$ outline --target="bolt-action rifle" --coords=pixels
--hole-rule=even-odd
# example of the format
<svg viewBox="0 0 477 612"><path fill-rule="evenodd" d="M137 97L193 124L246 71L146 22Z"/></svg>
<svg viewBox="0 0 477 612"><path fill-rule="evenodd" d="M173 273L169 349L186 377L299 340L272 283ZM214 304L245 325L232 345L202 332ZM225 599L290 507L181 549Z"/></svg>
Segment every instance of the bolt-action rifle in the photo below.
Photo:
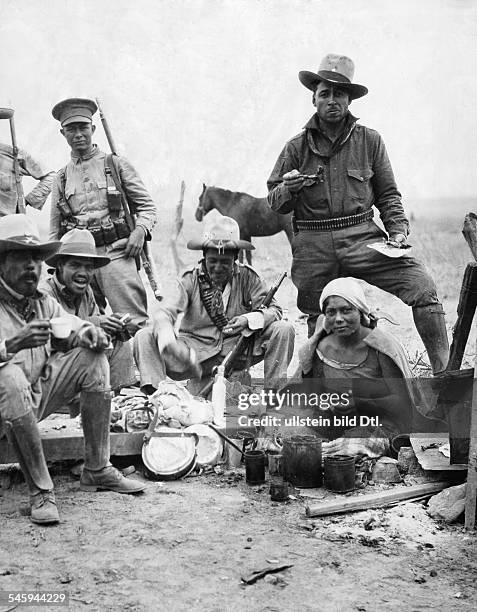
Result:
<svg viewBox="0 0 477 612"><path fill-rule="evenodd" d="M261 330L258 330L249 336L245 336L241 334L236 344L223 360L220 365L225 367L224 373L225 379L229 376L233 370L235 364L240 357L242 357L248 348L253 345L254 340L257 334ZM271 286L259 307L260 311L270 306L273 298L287 274L286 272L283 272ZM207 397L211 390L214 382L212 378L200 391L199 395L203 397Z"/></svg>
<svg viewBox="0 0 477 612"><path fill-rule="evenodd" d="M18 155L19 152L16 140L16 135L13 114L14 116L14 110L9 108L0 108L0 119L8 119L9 121L13 154L13 164L17 195L17 205L16 212L24 214L26 211L26 207L21 176Z"/></svg>
<svg viewBox="0 0 477 612"><path fill-rule="evenodd" d="M143 249L140 258L136 260L139 269L141 260L150 285L155 297L158 301L162 301L162 293L155 263L152 254L149 241L144 241ZM117 156L117 151L108 122L98 98L96 98L96 101L104 131L113 156ZM125 220L131 232L135 229L135 220L129 206L126 194L122 188L120 188L121 205L122 205ZM118 187L120 187L120 181L118 181ZM111 171L116 172L114 167Z"/></svg>

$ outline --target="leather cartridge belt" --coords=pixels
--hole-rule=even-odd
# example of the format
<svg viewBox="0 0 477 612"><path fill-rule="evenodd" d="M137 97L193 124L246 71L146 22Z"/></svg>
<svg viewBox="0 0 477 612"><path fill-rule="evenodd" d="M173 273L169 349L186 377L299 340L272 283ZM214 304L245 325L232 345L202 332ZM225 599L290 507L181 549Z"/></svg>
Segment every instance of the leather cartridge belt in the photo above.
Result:
<svg viewBox="0 0 477 612"><path fill-rule="evenodd" d="M95 242L95 246L99 247L111 244L122 238L126 238L130 235L131 231L123 218L100 225L85 225L66 220L61 223L60 230L60 237L70 230L76 228L89 230L93 236Z"/></svg>
<svg viewBox="0 0 477 612"><path fill-rule="evenodd" d="M343 217L315 220L298 220L293 217L292 222L293 231L296 233L302 231L338 230L356 225L373 220L374 215L374 211L370 208L369 210L353 215Z"/></svg>

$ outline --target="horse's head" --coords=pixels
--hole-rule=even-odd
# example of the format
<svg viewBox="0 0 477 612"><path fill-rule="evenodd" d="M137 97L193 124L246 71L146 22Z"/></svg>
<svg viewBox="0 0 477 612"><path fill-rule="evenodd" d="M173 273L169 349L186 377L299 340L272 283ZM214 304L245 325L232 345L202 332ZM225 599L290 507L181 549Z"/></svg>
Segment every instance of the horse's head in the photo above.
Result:
<svg viewBox="0 0 477 612"><path fill-rule="evenodd" d="M195 217L197 221L202 222L203 218L210 210L209 202L206 196L207 187L203 182L203 189L201 194L199 198L199 203L195 213Z"/></svg>

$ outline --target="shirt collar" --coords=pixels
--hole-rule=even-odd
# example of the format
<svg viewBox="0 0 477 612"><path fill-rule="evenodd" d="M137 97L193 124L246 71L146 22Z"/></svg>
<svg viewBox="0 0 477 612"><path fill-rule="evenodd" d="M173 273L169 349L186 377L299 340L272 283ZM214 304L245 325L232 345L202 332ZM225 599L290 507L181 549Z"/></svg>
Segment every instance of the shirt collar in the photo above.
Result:
<svg viewBox="0 0 477 612"><path fill-rule="evenodd" d="M100 154L100 150L96 144L93 144L91 152L84 156L75 156L72 151L71 153L71 157L74 163L77 163L81 161L88 160Z"/></svg>
<svg viewBox="0 0 477 612"><path fill-rule="evenodd" d="M3 279L0 275L0 288L2 288L12 297L17 301L21 302L26 299L39 299L44 295L37 288L35 295L28 298L12 289Z"/></svg>
<svg viewBox="0 0 477 612"><path fill-rule="evenodd" d="M25 297L24 295L20 294L14 290L4 281L2 277L0 277L0 286L4 289L5 289L7 293L17 301L22 301L26 298Z"/></svg>
<svg viewBox="0 0 477 612"><path fill-rule="evenodd" d="M72 293L64 284L60 282L55 271L51 278L58 291L64 300L67 305L71 308L75 308L81 301L82 296L77 296Z"/></svg>

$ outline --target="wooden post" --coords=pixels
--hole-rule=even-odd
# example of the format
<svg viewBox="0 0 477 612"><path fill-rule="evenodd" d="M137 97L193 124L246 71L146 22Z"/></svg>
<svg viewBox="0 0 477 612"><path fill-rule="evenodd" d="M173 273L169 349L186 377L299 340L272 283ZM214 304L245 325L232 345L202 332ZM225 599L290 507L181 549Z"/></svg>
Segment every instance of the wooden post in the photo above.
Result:
<svg viewBox="0 0 477 612"><path fill-rule="evenodd" d="M477 380L477 354L474 364L474 382L471 412L469 453L466 493L465 508L465 528L472 531L475 527L476 513L477 485Z"/></svg>
<svg viewBox="0 0 477 612"><path fill-rule="evenodd" d="M477 261L477 215L471 212L465 216L464 224L462 232L471 250L475 260Z"/></svg>
<svg viewBox="0 0 477 612"><path fill-rule="evenodd" d="M180 233L182 229L183 223L182 213L184 197L186 185L184 181L181 181L181 185L180 198L176 209L175 222L175 228L171 238L170 244L176 269L177 273L184 265L178 253L177 248L177 240Z"/></svg>
<svg viewBox="0 0 477 612"><path fill-rule="evenodd" d="M477 263L473 262L468 264L464 273L457 310L458 316L453 332L453 338L448 365L446 369L450 371L459 370L461 365L464 353L477 305Z"/></svg>

